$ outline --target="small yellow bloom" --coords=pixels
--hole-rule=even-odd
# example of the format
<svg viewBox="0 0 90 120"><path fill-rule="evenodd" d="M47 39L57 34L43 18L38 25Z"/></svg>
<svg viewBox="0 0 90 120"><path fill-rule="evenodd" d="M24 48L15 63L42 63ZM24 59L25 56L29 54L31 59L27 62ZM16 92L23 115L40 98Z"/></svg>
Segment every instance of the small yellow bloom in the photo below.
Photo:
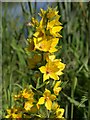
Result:
<svg viewBox="0 0 90 120"><path fill-rule="evenodd" d="M59 80L59 77L57 77L63 74L62 70L65 68L65 64L60 61L59 59L55 59L55 56L53 55L50 56L47 56L46 58L47 62L45 66L41 66L39 69L43 74L44 72L43 79L44 81L50 78L51 78L55 80Z"/></svg>
<svg viewBox="0 0 90 120"><path fill-rule="evenodd" d="M17 99L21 98L21 94L17 94L19 95L14 95L14 100L19 100Z"/></svg>
<svg viewBox="0 0 90 120"><path fill-rule="evenodd" d="M60 15L57 15L55 19L56 20L55 25L58 26L63 24L60 22L59 21Z"/></svg>
<svg viewBox="0 0 90 120"><path fill-rule="evenodd" d="M58 43L59 39L57 38L53 38L49 40L48 41L45 37L45 39L43 38L42 37L41 42L39 38L38 39L34 38L35 48L36 49L40 50L41 51L48 52L52 53L57 51L57 49L55 48ZM43 40L42 41L42 39L43 39Z"/></svg>
<svg viewBox="0 0 90 120"><path fill-rule="evenodd" d="M40 50L41 51L45 51L45 52L49 51L50 45L51 45L51 41L44 40L40 42L36 41L35 42L35 48ZM36 40L38 39L33 39ZM36 44L36 42L37 42L37 43Z"/></svg>
<svg viewBox="0 0 90 120"><path fill-rule="evenodd" d="M49 110L51 110L52 104L52 100L53 102L56 98L57 97L53 94L51 94L51 92L47 89L45 89L45 91L43 95L44 96L40 98L37 104L40 105L45 103L45 107Z"/></svg>
<svg viewBox="0 0 90 120"><path fill-rule="evenodd" d="M51 18L55 17L58 13L58 11L56 11L56 10L52 8L48 8L47 18L51 19Z"/></svg>
<svg viewBox="0 0 90 120"><path fill-rule="evenodd" d="M63 27L62 27L60 22L59 21L60 16L58 15L58 11L54 10L56 9L52 10L54 9L49 9L49 13L48 11L47 16L49 19L47 25L47 30L49 30L51 35L55 37L62 37L59 33ZM52 20L52 18L53 18L53 19Z"/></svg>
<svg viewBox="0 0 90 120"><path fill-rule="evenodd" d="M22 117L22 113L20 113L18 109L14 108L10 108L12 109L7 109L7 116L6 114L5 118L21 118Z"/></svg>
<svg viewBox="0 0 90 120"><path fill-rule="evenodd" d="M26 101L24 107L26 111L30 111L33 106L33 103L31 101L27 101L27 103Z"/></svg>
<svg viewBox="0 0 90 120"><path fill-rule="evenodd" d="M39 24L39 23L36 19L32 17L32 23L31 21L32 26L38 26Z"/></svg>
<svg viewBox="0 0 90 120"><path fill-rule="evenodd" d="M59 61L59 59L55 59L54 61L56 65L57 67L58 65L59 71L57 72L57 76L58 74L59 76L63 74L62 70L63 71L65 67L65 64L61 62L61 58Z"/></svg>
<svg viewBox="0 0 90 120"><path fill-rule="evenodd" d="M54 60L56 56L55 55L45 54L45 58L48 63L49 60L53 61Z"/></svg>
<svg viewBox="0 0 90 120"><path fill-rule="evenodd" d="M51 29L50 30L51 35L55 36L56 37L61 37L61 35L57 32L61 32L59 31L64 27L60 26L56 26Z"/></svg>
<svg viewBox="0 0 90 120"><path fill-rule="evenodd" d="M53 53L57 51L58 49L55 48L58 43L59 39L57 38L52 38L51 40L51 44L49 50L50 53Z"/></svg>
<svg viewBox="0 0 90 120"><path fill-rule="evenodd" d="M59 78L57 74L55 74L59 71L59 67L58 69L57 67L53 62L49 60L47 64L45 65L47 66L42 66L39 68L42 73L44 73L43 78L44 81L50 78L54 79L55 80L59 80Z"/></svg>
<svg viewBox="0 0 90 120"><path fill-rule="evenodd" d="M38 27L36 27L36 31L33 36L38 38L46 36L45 35L44 22L44 21L43 17L40 21L40 23Z"/></svg>
<svg viewBox="0 0 90 120"><path fill-rule="evenodd" d="M33 98L34 94L32 90L30 90L24 89L22 92L22 97L27 99L33 101Z"/></svg>
<svg viewBox="0 0 90 120"><path fill-rule="evenodd" d="M41 8L40 11L41 13L38 14L42 17L44 17L46 13L46 11Z"/></svg>
<svg viewBox="0 0 90 120"><path fill-rule="evenodd" d="M57 66L58 69L59 67L59 71L55 74L60 75L64 74L63 73L62 71L63 71L65 67L65 64L61 62L61 59L55 59L55 55L49 55L48 57L48 54L46 58L47 62L50 60Z"/></svg>
<svg viewBox="0 0 90 120"><path fill-rule="evenodd" d="M54 20L53 20L47 23L47 30L53 28L53 26L54 26L56 21Z"/></svg>
<svg viewBox="0 0 90 120"><path fill-rule="evenodd" d="M29 92L25 89L22 91L22 96L25 98L29 98L30 96Z"/></svg>
<svg viewBox="0 0 90 120"><path fill-rule="evenodd" d="M62 88L61 87L57 87L60 85L61 81L57 81L53 89L54 93L54 94L58 95Z"/></svg>
<svg viewBox="0 0 90 120"><path fill-rule="evenodd" d="M63 117L64 111L64 109L62 108L58 108L56 111L56 118L65 118Z"/></svg>

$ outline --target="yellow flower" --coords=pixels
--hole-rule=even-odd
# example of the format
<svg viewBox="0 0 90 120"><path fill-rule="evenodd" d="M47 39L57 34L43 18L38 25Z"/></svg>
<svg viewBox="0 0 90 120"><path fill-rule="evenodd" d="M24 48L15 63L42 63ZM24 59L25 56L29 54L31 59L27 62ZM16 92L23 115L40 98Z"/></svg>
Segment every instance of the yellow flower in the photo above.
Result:
<svg viewBox="0 0 90 120"><path fill-rule="evenodd" d="M63 27L61 26L62 24L58 21L60 20L58 20L60 16L58 15L54 20L48 21L47 26L47 30L51 29L56 26L57 27L58 26L59 27L60 26L62 30Z"/></svg>
<svg viewBox="0 0 90 120"><path fill-rule="evenodd" d="M61 59L55 59L56 56L54 55L47 55L46 59L47 63L50 59L57 67L58 69L59 67L59 71L55 74L59 75L59 76L63 74L62 70L64 70L65 66L65 64L61 62Z"/></svg>
<svg viewBox="0 0 90 120"><path fill-rule="evenodd" d="M50 78L54 79L55 80L59 80L59 78L57 74L57 73L59 70L59 68L55 65L53 61L49 60L47 64L45 66L41 66L39 69L43 74L44 72L43 79L44 81Z"/></svg>
<svg viewBox="0 0 90 120"><path fill-rule="evenodd" d="M64 109L62 108L58 108L56 111L56 118L65 118L63 117L64 111Z"/></svg>
<svg viewBox="0 0 90 120"><path fill-rule="evenodd" d="M5 118L21 118L22 116L22 115L19 111L18 113L18 109L14 108L9 109L5 110L7 111L7 116L6 114Z"/></svg>
<svg viewBox="0 0 90 120"><path fill-rule="evenodd" d="M54 60L56 56L55 55L45 54L45 58L48 63L49 60L53 61Z"/></svg>
<svg viewBox="0 0 90 120"><path fill-rule="evenodd" d="M34 37L39 38L46 36L45 35L44 23L45 25L43 17L40 21L39 25L40 26L36 27L36 31L33 35Z"/></svg>
<svg viewBox="0 0 90 120"><path fill-rule="evenodd" d="M39 26L38 28L37 26L37 31L32 35L36 38L43 39L41 38L45 36L45 32L43 28L41 27L43 26Z"/></svg>
<svg viewBox="0 0 90 120"><path fill-rule="evenodd" d="M44 17L46 13L46 11L41 8L40 11L41 13L38 14L42 17Z"/></svg>
<svg viewBox="0 0 90 120"><path fill-rule="evenodd" d="M54 20L53 20L47 23L47 30L53 28L53 26L54 26L56 21Z"/></svg>
<svg viewBox="0 0 90 120"><path fill-rule="evenodd" d="M29 92L25 89L22 91L22 96L25 98L29 98L30 96Z"/></svg>
<svg viewBox="0 0 90 120"><path fill-rule="evenodd" d="M47 89L45 89L45 91L43 95L44 96L40 98L37 104L40 105L45 103L45 107L49 110L51 110L52 104L52 100L53 102L56 98L57 97L53 94L51 94L51 92Z"/></svg>
<svg viewBox="0 0 90 120"><path fill-rule="evenodd" d="M53 89L54 93L54 94L58 95L62 88L61 87L57 87L60 85L61 81L57 81Z"/></svg>
<svg viewBox="0 0 90 120"><path fill-rule="evenodd" d="M58 11L56 11L56 10L52 8L48 8L47 18L51 19L51 18L55 17L58 13Z"/></svg>
<svg viewBox="0 0 90 120"><path fill-rule="evenodd" d="M51 35L55 37L62 37L59 33L63 27L60 25L62 25L59 21L60 16L58 15L58 11L57 11L54 9L49 8L49 12L47 14L47 18L49 18L48 22L47 23L47 30L49 30ZM52 18L53 18L53 19L52 20Z"/></svg>
<svg viewBox="0 0 90 120"><path fill-rule="evenodd" d="M19 100L17 99L21 98L21 94L17 94L19 95L14 95L14 100Z"/></svg>
<svg viewBox="0 0 90 120"><path fill-rule="evenodd" d="M38 42L36 38L34 40L35 44L35 48L41 51L45 51L45 52L49 51L50 46L51 42L51 41L44 40L40 42Z"/></svg>
<svg viewBox="0 0 90 120"><path fill-rule="evenodd" d="M46 58L47 62L45 66L42 66L38 69L43 73L44 73L43 78L44 81L50 78L54 79L55 80L59 80L59 77L57 77L63 74L62 70L65 68L65 64L60 61L62 60L57 59L56 60L54 55L50 55L52 56L47 56Z"/></svg>
<svg viewBox="0 0 90 120"><path fill-rule="evenodd" d="M58 43L59 39L57 38L52 38L51 40L51 44L49 50L50 53L56 52L58 50L55 48Z"/></svg>
<svg viewBox="0 0 90 120"><path fill-rule="evenodd" d="M61 35L57 32L61 32L59 31L64 27L60 26L56 26L51 29L50 30L51 35L53 35L55 37L61 37Z"/></svg>
<svg viewBox="0 0 90 120"><path fill-rule="evenodd" d="M54 36L55 37L61 37L61 35L57 32L60 32L63 27L58 25L56 25L57 21L58 20L53 20L49 22L48 22L47 26L47 30L50 30L50 34ZM58 24L59 24L59 23L58 22Z"/></svg>
<svg viewBox="0 0 90 120"><path fill-rule="evenodd" d="M58 25L56 26L61 25L63 24L60 22L59 21L60 15L57 15L55 19L56 20L55 25Z"/></svg>
<svg viewBox="0 0 90 120"><path fill-rule="evenodd" d="M32 26L38 26L39 24L39 23L36 19L32 17L32 23L31 21Z"/></svg>
<svg viewBox="0 0 90 120"><path fill-rule="evenodd" d="M32 110L30 109L33 107L33 103L34 102L29 101L25 102L25 103L24 107L26 111Z"/></svg>
<svg viewBox="0 0 90 120"><path fill-rule="evenodd" d="M32 90L30 90L24 89L22 92L22 97L27 99L33 101L33 98L34 94Z"/></svg>
<svg viewBox="0 0 90 120"><path fill-rule="evenodd" d="M65 64L61 62L61 58L59 61L59 59L55 59L54 61L56 66L59 68L59 72L58 70L57 75L59 75L59 76L63 74L63 72L62 72L64 69L65 68Z"/></svg>
<svg viewBox="0 0 90 120"><path fill-rule="evenodd" d="M35 48L41 51L49 52L52 53L57 51L57 49L55 48L59 40L58 38L53 38L49 40L42 38L44 39L40 41L39 39L34 38Z"/></svg>

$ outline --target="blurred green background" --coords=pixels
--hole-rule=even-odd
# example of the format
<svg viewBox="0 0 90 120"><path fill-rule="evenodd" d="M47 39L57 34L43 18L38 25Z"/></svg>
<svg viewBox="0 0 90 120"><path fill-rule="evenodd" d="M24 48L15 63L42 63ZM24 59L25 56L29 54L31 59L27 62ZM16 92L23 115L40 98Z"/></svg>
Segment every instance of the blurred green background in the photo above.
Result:
<svg viewBox="0 0 90 120"><path fill-rule="evenodd" d="M90 2L84 3L86 2L60 2L62 3L56 2L43 2L41 3L37 2L32 3L28 2L24 3L12 3L8 2L6 3L2 3L2 71L3 75L2 84L2 98L3 116L5 115L5 111L9 106L9 108L14 104L13 97L12 97L14 93L16 93L23 87L28 83L30 83L30 77L32 74L30 70L28 69L26 60L27 58L26 53L25 55L24 49L26 45L26 38L32 34L32 30L31 28L26 26L26 22L30 22L31 18L32 17L36 17L34 18L40 19L37 14L40 10L40 8L46 9L49 7L47 6L56 7L56 5L59 12L59 15L61 15L60 20L63 26L63 29L61 33L63 37L61 39L59 45L61 45L62 49L57 53L57 57L62 59L62 60L66 65L66 67L64 71L64 75L61 78L64 83L64 87L61 93L60 101L60 105L65 109L65 113L64 116L70 120L73 118L73 120L77 120L90 119L90 53L90 46L89 48L90 40L90 28L89 30L90 24L89 18L90 16Z"/></svg>

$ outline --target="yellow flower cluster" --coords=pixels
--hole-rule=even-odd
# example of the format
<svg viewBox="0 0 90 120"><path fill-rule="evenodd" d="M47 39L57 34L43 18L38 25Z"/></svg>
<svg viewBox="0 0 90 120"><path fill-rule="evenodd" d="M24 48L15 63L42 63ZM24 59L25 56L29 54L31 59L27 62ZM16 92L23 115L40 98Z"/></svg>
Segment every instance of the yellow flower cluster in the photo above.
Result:
<svg viewBox="0 0 90 120"><path fill-rule="evenodd" d="M31 56L28 59L28 64L30 69L35 70L36 67L38 67L38 71L39 71L41 75L38 76L36 81L35 84L36 87L32 87L32 89L24 89L24 90L20 92L20 94L14 96L15 101L23 103L22 110L23 111L18 114L16 114L17 110L16 109L7 111L8 115L7 114L6 118L15 118L15 114L17 116L16 118L21 115L21 117L25 118L33 116L37 116L42 118L46 117L50 118L54 117L55 118L63 118L64 110L63 108L60 108L60 106L57 101L59 93L60 92L62 88L60 87L61 83L60 77L63 73L64 67L65 69L65 64L61 62L61 59L57 59L55 54L58 50L57 44L58 44L60 37L63 37L59 34L62 28L61 24L62 25L59 21L60 15L59 17L58 12L57 10L52 8L48 8L46 11L42 9L40 9L40 13L38 14L42 17L41 18L40 22L34 18L32 18L32 22L29 24L33 26L35 30L35 31L32 37L27 39L28 44L26 49L25 47L26 52ZM44 116L42 115L41 111L48 113L48 115ZM52 87L48 87L52 81L53 83ZM38 87L40 88L37 88L37 84L39 84L39 83L42 85ZM33 91L34 89L36 92L35 94ZM42 76L43 73L43 78ZM51 117L50 115L51 112ZM27 115L28 113L28 117Z"/></svg>
<svg viewBox="0 0 90 120"><path fill-rule="evenodd" d="M21 114L19 108L16 108L14 107L10 109L7 109L7 114L9 114L4 117L7 118L18 118L16 119L21 118L22 118L22 112Z"/></svg>
<svg viewBox="0 0 90 120"><path fill-rule="evenodd" d="M41 17L40 23L37 24L36 31L34 34L33 40L34 40L35 49L37 49L41 51L48 52L52 53L57 51L57 49L55 48L58 43L59 39L60 36L61 38L61 35L59 33L62 28L61 23L59 21L60 16L59 16L57 11L51 8L50 8L46 11L45 12L42 8L41 11L41 13L39 14L42 18Z"/></svg>
<svg viewBox="0 0 90 120"><path fill-rule="evenodd" d="M28 113L28 111L32 113L33 111L36 112L37 110L37 108L34 104L35 101L34 96L34 92L30 89L25 89L27 88L24 89L21 91L20 92L18 95L14 95L14 100L18 103L16 108L16 106L14 106L10 109L7 109L7 116L6 114L5 118L17 118L15 119L20 118L31 118L30 114L29 116L25 113Z"/></svg>

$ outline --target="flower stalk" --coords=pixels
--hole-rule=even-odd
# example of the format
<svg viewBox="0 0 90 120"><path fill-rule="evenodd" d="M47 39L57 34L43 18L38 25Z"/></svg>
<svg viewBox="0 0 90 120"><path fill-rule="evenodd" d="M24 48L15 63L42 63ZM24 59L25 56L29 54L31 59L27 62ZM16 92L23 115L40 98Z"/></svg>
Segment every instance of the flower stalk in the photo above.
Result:
<svg viewBox="0 0 90 120"><path fill-rule="evenodd" d="M23 89L19 94L14 96L14 99L16 103L19 107L19 109L17 108L14 109L15 106L8 110L7 109L7 113L6 118L20 118L18 117L25 118L31 118L37 116L41 118L46 118L46 116L49 118L65 118L63 117L64 113L64 109L60 107L60 106L57 101L58 101L58 97L60 94L61 89L62 90L61 86L60 86L62 81L61 81L60 77L63 73L64 67L65 69L65 65L64 62L63 64L61 59L57 59L56 52L57 52L59 47L58 44L59 41L62 36L61 37L60 32L62 29L63 28L61 22L59 22L59 19L60 17L56 8L49 8L46 10L40 9L40 11L39 15L41 18L41 20L39 21L34 18L32 18L32 20L30 24L27 24L33 27L34 27L35 30L33 35L32 36L32 37L27 39L27 46L25 49L26 54L27 52L28 58L27 62L28 64L28 68L33 71L32 75L33 77L32 78L34 82L34 86L30 84L29 84L27 88Z"/></svg>

